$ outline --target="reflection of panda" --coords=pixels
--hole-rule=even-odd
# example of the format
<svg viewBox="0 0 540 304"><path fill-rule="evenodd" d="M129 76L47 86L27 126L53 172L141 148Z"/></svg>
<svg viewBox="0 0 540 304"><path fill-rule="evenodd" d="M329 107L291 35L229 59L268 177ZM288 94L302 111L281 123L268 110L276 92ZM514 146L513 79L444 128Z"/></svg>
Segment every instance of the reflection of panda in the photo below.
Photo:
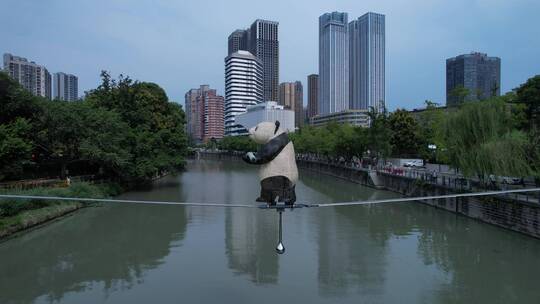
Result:
<svg viewBox="0 0 540 304"><path fill-rule="evenodd" d="M243 160L251 164L258 164L262 165L259 172L261 184L261 193L257 201L264 202L274 205L276 200L282 202L288 205L293 205L296 200L295 189L295 185L298 179L298 172L295 159L295 155L293 143L289 139L287 134L280 126L279 120L274 123L270 122L263 122L254 127L249 130L250 138L260 146L257 153L249 152L243 156Z"/></svg>

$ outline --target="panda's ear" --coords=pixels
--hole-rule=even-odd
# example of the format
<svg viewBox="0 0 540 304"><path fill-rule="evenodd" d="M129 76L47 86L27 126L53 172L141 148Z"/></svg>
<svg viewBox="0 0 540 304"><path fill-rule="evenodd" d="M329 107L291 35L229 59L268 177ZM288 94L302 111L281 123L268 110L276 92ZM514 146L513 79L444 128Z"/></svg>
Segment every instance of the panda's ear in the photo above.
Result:
<svg viewBox="0 0 540 304"><path fill-rule="evenodd" d="M280 123L277 119L275 122L275 129L274 134L276 134L279 128L280 124Z"/></svg>

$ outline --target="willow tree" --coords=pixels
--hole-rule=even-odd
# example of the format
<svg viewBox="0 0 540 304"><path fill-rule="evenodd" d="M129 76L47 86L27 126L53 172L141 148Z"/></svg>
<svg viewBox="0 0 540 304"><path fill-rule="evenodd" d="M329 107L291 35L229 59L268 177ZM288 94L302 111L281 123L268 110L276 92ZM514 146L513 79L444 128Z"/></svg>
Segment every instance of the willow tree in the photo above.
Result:
<svg viewBox="0 0 540 304"><path fill-rule="evenodd" d="M528 141L525 133L515 128L516 123L512 115L509 104L505 102L505 97L499 97L483 101L466 103L458 110L448 115L444 123L444 135L451 164L468 176L476 175L482 180L491 174L502 176L527 176L533 172L527 158L527 149Z"/></svg>

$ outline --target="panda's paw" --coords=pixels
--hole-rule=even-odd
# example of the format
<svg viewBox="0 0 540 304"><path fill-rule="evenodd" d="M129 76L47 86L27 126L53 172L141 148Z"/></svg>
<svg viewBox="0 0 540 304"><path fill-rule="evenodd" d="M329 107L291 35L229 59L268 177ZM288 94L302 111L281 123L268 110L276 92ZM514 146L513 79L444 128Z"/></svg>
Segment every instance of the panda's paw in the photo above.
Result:
<svg viewBox="0 0 540 304"><path fill-rule="evenodd" d="M250 152L246 153L246 155L250 161L254 162L256 159L256 158L253 152Z"/></svg>

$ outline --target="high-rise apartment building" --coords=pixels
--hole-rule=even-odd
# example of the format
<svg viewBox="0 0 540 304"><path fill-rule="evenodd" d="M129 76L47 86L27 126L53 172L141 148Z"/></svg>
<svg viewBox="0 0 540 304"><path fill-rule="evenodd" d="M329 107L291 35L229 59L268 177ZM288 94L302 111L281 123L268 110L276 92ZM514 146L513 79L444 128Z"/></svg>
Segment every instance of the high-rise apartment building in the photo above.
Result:
<svg viewBox="0 0 540 304"><path fill-rule="evenodd" d="M378 112L382 112L385 106L385 15L370 12L349 23L349 60L350 64L349 73L349 109L368 110L372 107Z"/></svg>
<svg viewBox="0 0 540 304"><path fill-rule="evenodd" d="M342 111L349 108L349 49L348 18L347 13L333 12L324 14L319 17L319 75L318 110L320 114L327 114Z"/></svg>
<svg viewBox="0 0 540 304"><path fill-rule="evenodd" d="M500 73L501 60L497 57L490 57L483 53L473 52L473 53L461 55L446 60L446 94L447 106L455 106L465 101L482 100L494 96L500 96ZM460 88L465 89L460 92Z"/></svg>
<svg viewBox="0 0 540 304"><path fill-rule="evenodd" d="M10 75L10 77L18 81L21 85L23 87L34 95L45 97L51 100L51 75L44 66L36 64L34 61L29 62L26 58L15 56L6 52L3 57L4 65L4 71Z"/></svg>
<svg viewBox="0 0 540 304"><path fill-rule="evenodd" d="M198 97L200 104L203 104L204 109L202 122L203 126L202 131L202 141L206 143L211 140L218 139L222 139L224 136L224 97L216 94L216 90L206 90L202 95Z"/></svg>
<svg viewBox="0 0 540 304"><path fill-rule="evenodd" d="M225 57L225 135L243 135L247 134L247 130L242 126L235 122L235 117L239 114L246 112L247 106L254 105L263 101L263 68L262 61L247 51L241 50Z"/></svg>
<svg viewBox="0 0 540 304"><path fill-rule="evenodd" d="M53 80L53 98L56 99L68 101L74 101L78 100L78 79L75 75L67 74L60 72L54 73Z"/></svg>
<svg viewBox="0 0 540 304"><path fill-rule="evenodd" d="M283 106L286 109L294 111L295 115L295 127L301 127L303 123L303 87L300 81L294 82L285 82L280 84L279 104Z"/></svg>
<svg viewBox="0 0 540 304"><path fill-rule="evenodd" d="M295 106L295 90L294 83L292 82L284 82L280 84L279 91L279 104L283 106L284 106L285 109L294 110Z"/></svg>
<svg viewBox="0 0 540 304"><path fill-rule="evenodd" d="M263 71L263 97L264 101L277 100L278 96L279 74L279 51L278 28L278 22L258 19L251 25L249 33L248 46L250 52L262 61Z"/></svg>
<svg viewBox="0 0 540 304"><path fill-rule="evenodd" d="M192 141L198 143L202 141L202 134L201 130L202 124L202 118L203 108L198 103L197 97L201 95L204 91L209 89L209 85L202 85L197 89L190 89L185 95L185 103L186 125L186 131L188 135Z"/></svg>
<svg viewBox="0 0 540 304"><path fill-rule="evenodd" d="M186 132L195 143L207 142L213 138L216 139L221 139L224 135L224 98L216 93L216 90L212 89L207 85L202 85L197 89L192 89L185 93Z"/></svg>
<svg viewBox="0 0 540 304"><path fill-rule="evenodd" d="M295 105L294 109L295 115L295 127L299 128L303 126L304 120L304 116L303 95L303 86L301 82L299 81L295 81L294 85L295 91Z"/></svg>
<svg viewBox="0 0 540 304"><path fill-rule="evenodd" d="M318 78L319 78L317 74L310 74L312 75L308 75L307 79L308 87L308 93L307 118L309 119L314 116L318 114Z"/></svg>
<svg viewBox="0 0 540 304"><path fill-rule="evenodd" d="M228 42L228 56L240 50L248 51L253 55L261 60L263 71L263 100L267 101L271 100L275 101L278 100L279 88L279 51L278 28L278 22L258 19L257 18L247 30L237 30L229 35Z"/></svg>

